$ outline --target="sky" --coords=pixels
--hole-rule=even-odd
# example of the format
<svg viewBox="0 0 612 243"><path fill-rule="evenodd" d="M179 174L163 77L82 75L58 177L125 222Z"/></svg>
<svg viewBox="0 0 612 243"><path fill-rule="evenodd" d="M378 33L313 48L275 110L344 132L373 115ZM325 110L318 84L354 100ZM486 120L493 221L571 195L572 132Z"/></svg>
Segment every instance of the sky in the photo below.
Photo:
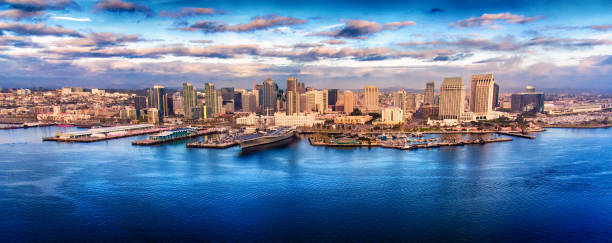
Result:
<svg viewBox="0 0 612 243"><path fill-rule="evenodd" d="M220 87L252 88L254 82L260 83L269 76L284 88L286 78L293 76L315 88L359 89L367 84L384 88L423 89L427 81L435 81L438 88L444 77L462 77L467 85L472 74L493 73L502 90L518 90L529 84L539 88L611 90L612 84L612 1L522 1L332 1L327 0L257 1L138 1L116 0L92 1L54 0L0 0L0 87L45 87L80 86L88 88L146 88L157 84L176 88L188 81L201 89L206 81Z"/></svg>

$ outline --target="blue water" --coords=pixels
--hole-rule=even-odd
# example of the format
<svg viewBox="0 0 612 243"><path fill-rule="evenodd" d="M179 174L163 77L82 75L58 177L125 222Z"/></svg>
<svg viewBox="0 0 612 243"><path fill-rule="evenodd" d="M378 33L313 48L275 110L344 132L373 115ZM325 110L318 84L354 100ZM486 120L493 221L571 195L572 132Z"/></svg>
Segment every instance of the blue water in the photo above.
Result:
<svg viewBox="0 0 612 243"><path fill-rule="evenodd" d="M184 142L152 147L134 147L129 143L142 136L87 144L71 144L40 141L41 137L55 134L56 127L0 130L0 241L131 241L135 240L192 241L196 240L247 241L484 241L606 241L612 238L612 129L551 129L532 140L516 138L512 142L410 151L386 149L334 149L310 146L305 139L285 147L240 155L238 147L223 150L187 149Z"/></svg>

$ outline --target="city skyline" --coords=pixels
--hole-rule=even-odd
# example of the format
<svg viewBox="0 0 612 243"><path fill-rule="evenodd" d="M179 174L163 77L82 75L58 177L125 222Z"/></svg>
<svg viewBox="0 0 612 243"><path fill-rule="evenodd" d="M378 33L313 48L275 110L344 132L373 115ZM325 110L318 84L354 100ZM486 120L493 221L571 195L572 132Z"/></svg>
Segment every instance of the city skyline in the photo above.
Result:
<svg viewBox="0 0 612 243"><path fill-rule="evenodd" d="M441 84L443 78L460 76L467 81L472 74L494 73L501 88L519 90L529 84L544 90L550 88L574 88L611 89L612 82L606 82L612 71L612 32L611 3L603 1L580 3L576 1L559 1L552 7L545 1L518 1L502 4L489 1L480 1L467 4L454 1L436 1L425 3L408 3L396 2L374 5L364 2L327 2L317 1L284 3L265 1L249 4L238 2L196 2L126 1L118 0L87 2L66 0L51 1L0 1L0 63L9 71L0 75L0 87L47 87L80 86L88 88L145 88L156 84L168 87L179 87L187 81L200 90L207 81L219 87L251 88L254 80L260 83L268 76L282 86L289 76L318 88L339 88L356 90L368 85L384 88L422 89L425 82L434 81ZM581 11L574 10L579 4Z"/></svg>

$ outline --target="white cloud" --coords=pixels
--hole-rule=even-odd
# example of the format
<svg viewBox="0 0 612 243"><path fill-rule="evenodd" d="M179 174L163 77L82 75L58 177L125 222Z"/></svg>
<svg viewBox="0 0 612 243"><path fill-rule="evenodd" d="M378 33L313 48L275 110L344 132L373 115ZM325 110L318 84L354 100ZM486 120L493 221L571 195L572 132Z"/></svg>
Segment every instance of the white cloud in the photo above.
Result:
<svg viewBox="0 0 612 243"><path fill-rule="evenodd" d="M52 16L53 19L64 20L72 21L83 22L89 22L92 20L89 18L77 18L62 16Z"/></svg>

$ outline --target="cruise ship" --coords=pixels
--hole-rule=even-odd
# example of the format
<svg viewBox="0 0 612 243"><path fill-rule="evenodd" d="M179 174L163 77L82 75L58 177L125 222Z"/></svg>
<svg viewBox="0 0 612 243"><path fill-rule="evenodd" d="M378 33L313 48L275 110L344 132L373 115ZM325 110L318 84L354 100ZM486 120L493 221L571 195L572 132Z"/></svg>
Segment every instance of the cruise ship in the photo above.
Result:
<svg viewBox="0 0 612 243"><path fill-rule="evenodd" d="M278 143L293 138L296 134L295 129L278 129L267 133L264 135L253 138L242 140L238 142L243 150L256 147Z"/></svg>

